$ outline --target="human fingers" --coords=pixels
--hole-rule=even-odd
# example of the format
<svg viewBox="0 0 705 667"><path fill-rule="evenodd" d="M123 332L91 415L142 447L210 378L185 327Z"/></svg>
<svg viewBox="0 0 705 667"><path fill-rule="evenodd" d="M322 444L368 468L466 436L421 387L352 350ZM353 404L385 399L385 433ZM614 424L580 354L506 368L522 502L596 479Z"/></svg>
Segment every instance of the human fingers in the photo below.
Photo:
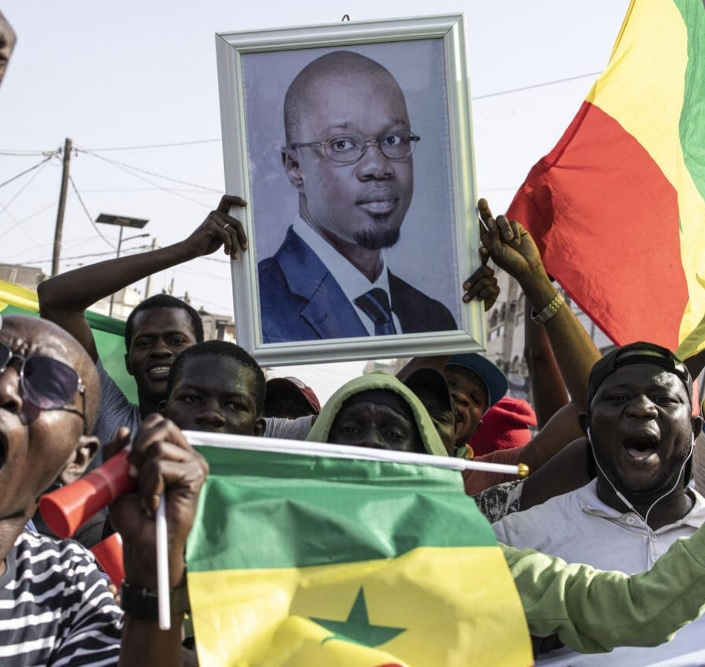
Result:
<svg viewBox="0 0 705 667"><path fill-rule="evenodd" d="M243 251L248 249L248 241L244 228L241 222L236 218L230 215L230 211L233 206L242 207L247 207L247 202L239 196L225 194L222 196L218 206L215 212L222 222L223 229L227 231L230 238L229 242L224 243L224 252L234 260L237 256L237 251L238 245Z"/></svg>
<svg viewBox="0 0 705 667"><path fill-rule="evenodd" d="M239 196L229 195L226 194L222 196L218 206L216 210L222 213L228 214L232 206L245 207L247 206L247 202Z"/></svg>
<svg viewBox="0 0 705 667"><path fill-rule="evenodd" d="M499 215L495 220L500 234L503 241L511 245L518 245L520 241L520 236L517 227L518 222L510 220L504 215Z"/></svg>
<svg viewBox="0 0 705 667"><path fill-rule="evenodd" d="M486 229L489 218L490 220L493 216L488 203L486 199L482 198L478 200L478 210L480 217L481 222Z"/></svg>
<svg viewBox="0 0 705 667"><path fill-rule="evenodd" d="M465 292L463 296L463 301L467 303L475 299L479 299L483 301L485 310L489 310L498 298L500 291L495 273L492 269L486 266L482 266L462 285Z"/></svg>
<svg viewBox="0 0 705 667"><path fill-rule="evenodd" d="M482 300L485 306L485 310L489 310L499 296L500 290L498 286L491 282L480 282L473 285L463 296L463 301L467 303L475 299Z"/></svg>
<svg viewBox="0 0 705 667"><path fill-rule="evenodd" d="M491 255L490 248L482 244L479 248L479 252L482 266L486 266L489 260Z"/></svg>
<svg viewBox="0 0 705 667"><path fill-rule="evenodd" d="M107 460L113 456L118 452L128 446L130 441L130 432L129 428L122 426L118 430L112 439L101 448L103 460Z"/></svg>
<svg viewBox="0 0 705 667"><path fill-rule="evenodd" d="M148 448L144 450L140 464L137 491L125 497L111 509L115 524L122 531L125 544L125 572L128 579L143 583L153 589L156 570L154 521L160 504L164 503L167 524L169 577L170 585L175 585L183 576L183 555L187 539L195 517L199 493L208 473L208 466L202 456L186 444L186 448L169 441L158 440L150 443Z"/></svg>
<svg viewBox="0 0 705 667"><path fill-rule="evenodd" d="M478 210L481 217L480 238L481 245L479 249L482 263L486 264L490 257L494 257L497 253L501 252L503 243L502 234L503 229L500 228L497 220L493 217L486 200L482 199L478 203Z"/></svg>
<svg viewBox="0 0 705 667"><path fill-rule="evenodd" d="M232 237L234 236L235 243L233 243L234 253L231 253L231 258L236 260L237 254L237 249L238 245L244 252L248 247L248 242L244 227L238 219L229 216L228 230Z"/></svg>
<svg viewBox="0 0 705 667"><path fill-rule="evenodd" d="M473 288L473 286L483 281L492 280L496 283L495 273L493 269L487 266L480 266L463 284L463 289L467 291Z"/></svg>
<svg viewBox="0 0 705 667"><path fill-rule="evenodd" d="M174 423L160 415L155 414L148 416L135 439L129 461L139 470L138 486L143 508L149 513L156 511L160 496L168 487L175 486L187 491L196 482L205 478L203 471L207 472L207 465L202 457L191 447L181 431Z"/></svg>
<svg viewBox="0 0 705 667"><path fill-rule="evenodd" d="M145 456L139 469L138 491L143 509L149 516L154 516L163 494L168 493L171 501L174 495L185 494L189 497L197 495L205 475L202 459L198 453L190 449L184 449L172 443L162 440L151 447Z"/></svg>
<svg viewBox="0 0 705 667"><path fill-rule="evenodd" d="M145 418L134 438L129 456L129 462L139 470L150 448L163 442L170 442L182 449L189 449L190 446L180 430L172 421L157 413L152 413Z"/></svg>
<svg viewBox="0 0 705 667"><path fill-rule="evenodd" d="M247 250L248 246L248 242L244 227L239 220L225 213L218 211L212 211L210 218L216 222L218 226L217 232L224 245L224 253L234 260L237 258L238 249Z"/></svg>

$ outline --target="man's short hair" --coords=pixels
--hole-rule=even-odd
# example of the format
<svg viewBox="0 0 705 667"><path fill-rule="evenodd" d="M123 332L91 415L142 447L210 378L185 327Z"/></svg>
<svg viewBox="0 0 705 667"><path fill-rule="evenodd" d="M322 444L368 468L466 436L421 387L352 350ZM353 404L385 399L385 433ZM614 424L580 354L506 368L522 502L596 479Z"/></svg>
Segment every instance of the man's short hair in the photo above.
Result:
<svg viewBox="0 0 705 667"><path fill-rule="evenodd" d="M689 400L692 404L693 388L693 382L688 370L681 360L668 349L648 342L637 342L619 347L611 351L593 365L588 380L588 386L587 405L589 409L596 393L605 380L619 368L630 364L645 364L657 366L677 376L684 384L688 394Z"/></svg>
<svg viewBox="0 0 705 667"><path fill-rule="evenodd" d="M191 306L182 300L167 294L159 294L148 298L137 305L129 315L125 325L125 340L126 348L129 353L134 325L134 320L138 313L142 311L154 308L178 308L184 310L190 319L195 339L199 343L203 342L204 338L203 324L199 313Z"/></svg>
<svg viewBox="0 0 705 667"><path fill-rule="evenodd" d="M302 101L306 96L307 89L311 83L320 77L357 73L369 76L386 76L401 90L395 78L390 71L378 62L361 54L352 51L338 50L324 55L307 64L297 75L287 90L284 102L284 120L286 140L287 144L300 139L297 135L301 125L302 116L301 111ZM318 137L307 137L306 140L318 140L324 138Z"/></svg>
<svg viewBox="0 0 705 667"><path fill-rule="evenodd" d="M259 365L242 347L229 342L218 340L201 342L186 349L179 354L172 365L169 374L167 384L167 399L171 394L175 385L182 373L183 367L188 360L206 356L222 356L232 358L239 364L252 371L255 382L255 392L254 399L257 416L261 414L264 406L266 381L264 373Z"/></svg>

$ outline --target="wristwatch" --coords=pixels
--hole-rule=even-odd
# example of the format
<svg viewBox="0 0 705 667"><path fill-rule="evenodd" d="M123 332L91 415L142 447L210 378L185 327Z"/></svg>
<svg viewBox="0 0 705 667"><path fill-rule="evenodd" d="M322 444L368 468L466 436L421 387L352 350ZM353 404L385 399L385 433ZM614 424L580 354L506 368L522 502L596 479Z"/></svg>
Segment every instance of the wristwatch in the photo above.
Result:
<svg viewBox="0 0 705 667"><path fill-rule="evenodd" d="M534 309L531 310L531 318L536 324L541 325L545 324L548 321L555 315L565 301L563 296L560 292L556 292L556 294L546 307L539 312L537 314Z"/></svg>
<svg viewBox="0 0 705 667"><path fill-rule="evenodd" d="M123 580L121 594L121 607L128 614L137 620L157 621L158 617L158 598L156 593L150 589L134 586ZM184 577L183 584L175 588L170 589L170 611L172 615L190 613L190 605L186 583Z"/></svg>

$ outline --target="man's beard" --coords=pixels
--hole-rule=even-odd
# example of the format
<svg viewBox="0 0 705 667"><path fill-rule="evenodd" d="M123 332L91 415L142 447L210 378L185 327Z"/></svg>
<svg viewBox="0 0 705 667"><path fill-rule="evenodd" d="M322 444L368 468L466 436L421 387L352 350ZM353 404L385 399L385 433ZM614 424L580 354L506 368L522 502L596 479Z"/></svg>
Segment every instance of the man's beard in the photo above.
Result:
<svg viewBox="0 0 705 667"><path fill-rule="evenodd" d="M356 232L353 236L356 243L361 247L367 250L379 250L394 246L398 241L400 237L400 228L381 225L372 228Z"/></svg>

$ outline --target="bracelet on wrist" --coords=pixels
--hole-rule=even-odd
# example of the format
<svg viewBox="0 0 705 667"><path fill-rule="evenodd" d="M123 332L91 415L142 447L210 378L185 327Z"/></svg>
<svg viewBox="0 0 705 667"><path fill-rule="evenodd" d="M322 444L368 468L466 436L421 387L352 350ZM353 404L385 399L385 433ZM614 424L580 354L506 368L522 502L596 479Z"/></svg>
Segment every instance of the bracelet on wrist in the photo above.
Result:
<svg viewBox="0 0 705 667"><path fill-rule="evenodd" d="M531 313L531 318L537 325L542 325L549 321L558 311L565 302L563 295L559 292L556 292L556 294L550 302L538 313L532 308Z"/></svg>
<svg viewBox="0 0 705 667"><path fill-rule="evenodd" d="M158 602L157 593L149 589L132 585L123 579L121 593L121 607L128 614L134 618L139 620L154 621L158 620ZM183 615L190 612L190 604L185 579L178 587L170 589L170 610L172 615L179 614Z"/></svg>

